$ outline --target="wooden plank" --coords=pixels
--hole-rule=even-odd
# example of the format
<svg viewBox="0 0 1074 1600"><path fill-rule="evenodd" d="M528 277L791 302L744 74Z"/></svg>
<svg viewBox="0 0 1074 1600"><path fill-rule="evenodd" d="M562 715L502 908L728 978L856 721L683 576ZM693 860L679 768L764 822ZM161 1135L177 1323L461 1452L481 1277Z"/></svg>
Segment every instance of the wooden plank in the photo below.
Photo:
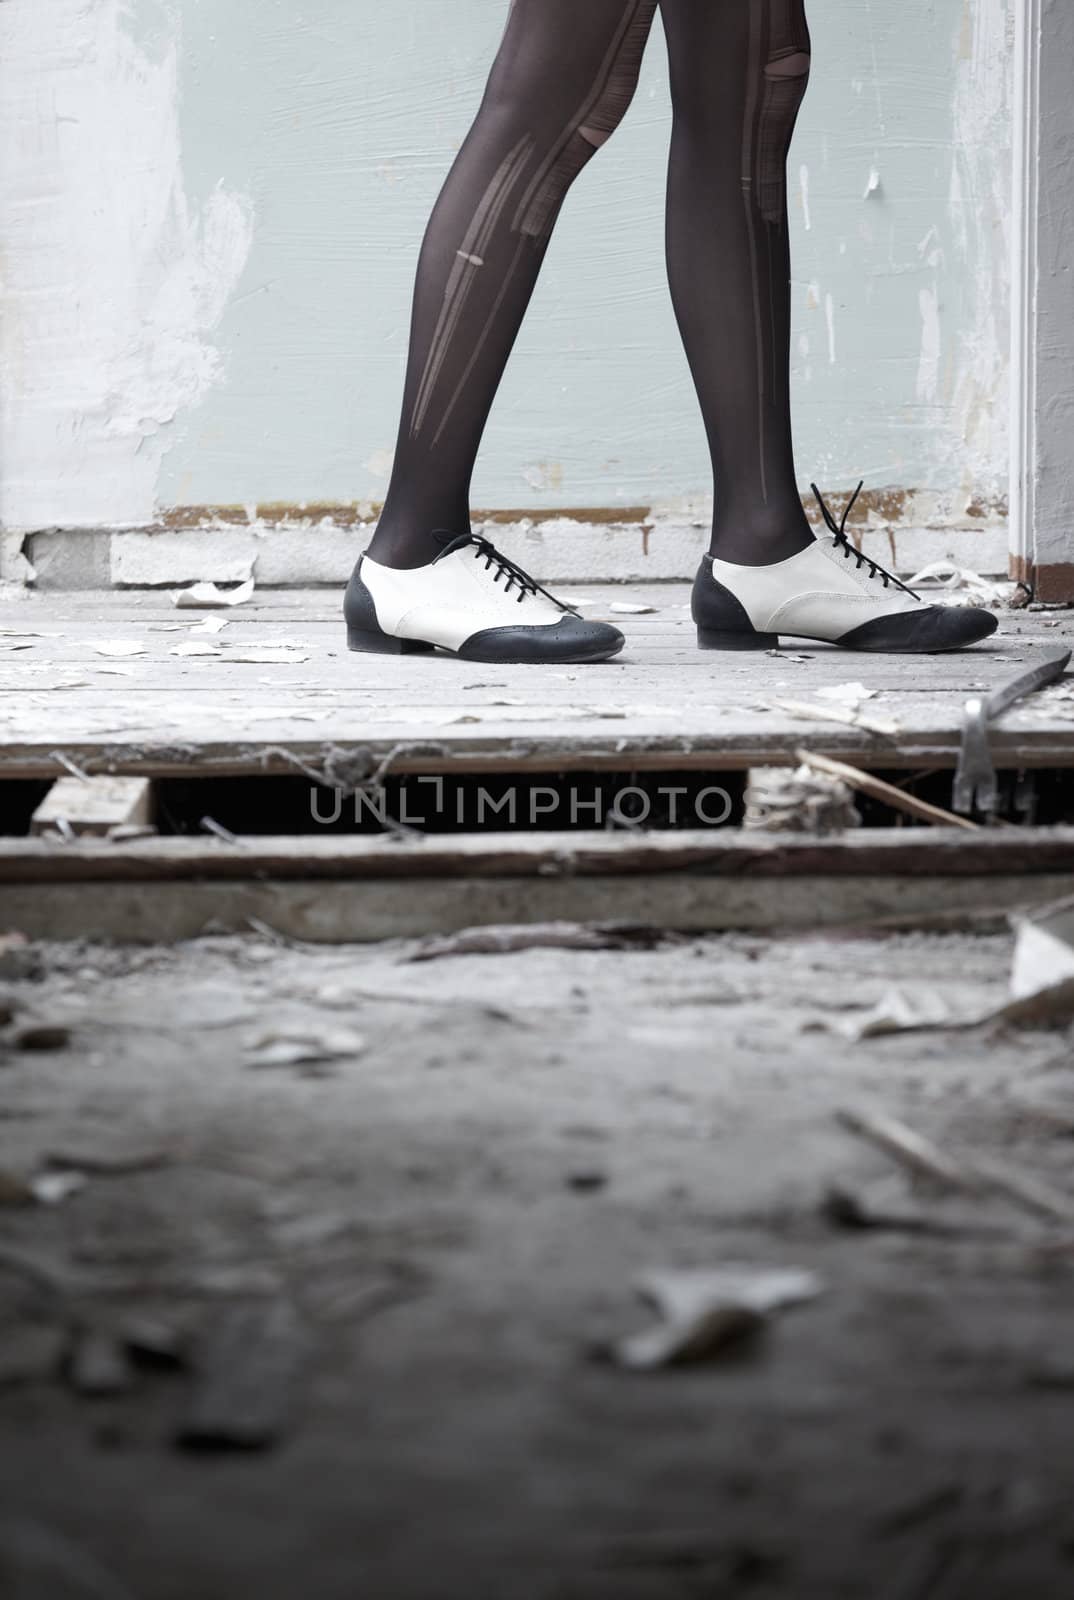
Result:
<svg viewBox="0 0 1074 1600"><path fill-rule="evenodd" d="M360 883L338 881L102 883L88 896L82 883L0 885L0 925L21 929L30 938L111 940L132 943L156 943L196 937L207 931L243 933L268 927L286 937L318 943L350 943L451 932L474 925L572 920L642 923L690 933L773 928L957 926L1074 894L1074 872L965 877L823 876L744 881L694 872L577 878L485 878L378 880Z"/></svg>
<svg viewBox="0 0 1074 1600"><path fill-rule="evenodd" d="M360 757L382 775L517 772L521 774L598 771L739 771L753 766L794 766L803 725L780 729L769 723L706 732L660 730L635 724L617 734L522 729L505 724L435 730L397 724L356 740L353 719L340 718L339 738L312 739L302 722L265 727L260 738L221 739L219 717L210 725L175 722L168 735L164 728L87 730L84 717L40 740L11 740L0 747L1 778L55 778L61 769L55 751L87 773L193 778L330 772L334 763ZM869 769L952 769L958 760L959 737L955 731L912 730L896 747L880 747L866 736L834 728L819 738L810 734L810 747L818 754ZM992 750L997 769L1074 767L1074 723L1061 730L997 731Z"/></svg>
<svg viewBox="0 0 1074 1600"><path fill-rule="evenodd" d="M702 829L634 834L581 830L563 834L493 833L426 836L397 840L380 835L348 836L249 837L235 845L213 837L172 837L113 842L94 840L0 839L0 885L219 881L378 881L509 878L522 880L674 875L684 873L713 879L784 882L793 878L893 877L949 880L1008 875L1074 874L1074 828L981 828L971 833L942 829L865 829L830 838Z"/></svg>
<svg viewBox="0 0 1074 1600"><path fill-rule="evenodd" d="M568 588L599 601L586 615L608 615L616 593L658 604L654 614L619 617L629 640L623 656L601 666L533 669L432 658L350 656L343 647L337 590L259 592L250 604L223 614L224 632L201 637L222 656L175 657L170 650L191 638L198 614L175 610L168 594L38 595L5 606L0 648L0 777L58 778L65 770L57 752L91 775L223 776L296 772L364 753L372 771L389 759L392 772L740 770L751 765L788 765L804 738L819 754L869 769L953 767L957 755L963 701L1002 682L1035 646L1074 632L1074 617L1007 616L999 639L972 651L931 658L850 654L825 645L789 641L781 653L722 657L694 649L686 585L629 585L625 590L579 583ZM1074 704L1052 697L1009 715L993 735L998 766L1074 767ZM876 695L865 705L900 725L894 738L793 717L771 702L858 680ZM301 645L308 659L285 666L229 660L227 648L282 641ZM146 655L112 662L94 653L93 644L115 638L140 638Z"/></svg>
<svg viewBox="0 0 1074 1600"><path fill-rule="evenodd" d="M149 825L153 806L149 778L108 776L85 778L68 776L59 779L42 799L32 815L30 829L31 835L64 834L103 836L112 828L130 825Z"/></svg>

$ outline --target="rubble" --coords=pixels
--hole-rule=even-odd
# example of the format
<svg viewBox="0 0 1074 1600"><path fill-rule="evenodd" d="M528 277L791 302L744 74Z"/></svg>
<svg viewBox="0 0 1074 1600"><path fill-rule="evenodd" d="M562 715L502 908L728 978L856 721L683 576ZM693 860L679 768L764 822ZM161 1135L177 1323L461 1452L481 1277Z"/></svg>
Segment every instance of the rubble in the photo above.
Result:
<svg viewBox="0 0 1074 1600"><path fill-rule="evenodd" d="M636 1281L639 1294L660 1312L662 1321L648 1330L619 1339L610 1346L609 1353L616 1365L639 1372L717 1359L757 1337L773 1313L815 1298L822 1292L823 1284L815 1274L797 1269L778 1269L733 1264L726 1267L677 1271L661 1270L647 1272Z"/></svg>

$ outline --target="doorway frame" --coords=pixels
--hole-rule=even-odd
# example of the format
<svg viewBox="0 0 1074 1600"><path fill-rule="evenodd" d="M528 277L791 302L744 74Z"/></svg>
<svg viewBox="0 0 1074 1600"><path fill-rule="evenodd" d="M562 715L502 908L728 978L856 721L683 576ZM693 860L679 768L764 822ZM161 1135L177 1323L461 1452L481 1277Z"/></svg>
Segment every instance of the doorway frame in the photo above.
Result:
<svg viewBox="0 0 1074 1600"><path fill-rule="evenodd" d="M1012 347L1010 505L1010 568L1012 577L1024 584L1038 601L1058 603L1074 601L1074 97L1070 85L1074 62L1074 7L1069 0L1014 0L1015 24L1014 97L1014 167L1012 227Z"/></svg>

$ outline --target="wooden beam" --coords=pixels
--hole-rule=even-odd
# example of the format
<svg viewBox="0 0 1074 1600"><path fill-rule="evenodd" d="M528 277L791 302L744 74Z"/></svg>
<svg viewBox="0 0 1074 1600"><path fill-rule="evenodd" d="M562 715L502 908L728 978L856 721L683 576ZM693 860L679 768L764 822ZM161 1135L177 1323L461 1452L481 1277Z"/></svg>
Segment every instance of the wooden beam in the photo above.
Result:
<svg viewBox="0 0 1074 1600"><path fill-rule="evenodd" d="M371 773L383 766L383 775L616 771L738 771L757 766L797 765L795 750L802 744L804 724L789 719L782 729L742 717L739 726L707 734L685 732L660 734L623 729L615 734L531 733L502 725L484 732L438 728L435 738L400 727L396 736L375 735L344 747L282 733L271 741L221 739L201 726L173 745L156 738L126 742L88 738L82 731L67 739L54 730L44 742L12 740L1 746L5 778L55 778L57 750L86 773L194 778L201 777L289 775L325 771L326 764L361 755ZM834 727L818 740L810 728L811 745L818 753L863 767L906 770L956 767L961 737L960 726L945 730L906 727L896 741L884 741L855 729ZM1074 767L1074 724L1029 726L1013 724L989 730L996 769Z"/></svg>
<svg viewBox="0 0 1074 1600"><path fill-rule="evenodd" d="M581 830L568 833L495 833L421 836L399 841L380 835L249 836L234 843L206 836L153 838L116 842L88 838L66 843L51 839L0 839L0 885L29 887L51 884L282 881L287 882L437 880L585 878L690 874L696 877L749 880L827 877L973 878L994 875L1074 874L1074 827L1037 828L983 827L970 831L924 828L863 829L828 838L722 829L695 829L637 834Z"/></svg>
<svg viewBox="0 0 1074 1600"><path fill-rule="evenodd" d="M1074 872L946 877L816 876L742 880L693 872L565 877L410 878L361 881L321 880L106 882L87 892L84 882L0 886L0 922L33 938L110 940L132 943L156 943L196 937L207 931L241 933L271 929L285 937L317 943L351 943L452 932L475 925L556 921L626 921L691 933L739 929L811 929L821 927L953 927L991 922L1004 914L1074 894Z"/></svg>

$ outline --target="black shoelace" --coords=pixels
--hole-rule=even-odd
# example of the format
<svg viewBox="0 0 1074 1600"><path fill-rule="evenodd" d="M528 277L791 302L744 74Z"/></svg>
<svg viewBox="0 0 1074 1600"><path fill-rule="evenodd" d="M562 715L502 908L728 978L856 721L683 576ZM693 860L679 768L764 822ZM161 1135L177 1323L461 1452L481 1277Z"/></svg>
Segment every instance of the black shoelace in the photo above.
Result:
<svg viewBox="0 0 1074 1600"><path fill-rule="evenodd" d="M862 479L849 500L838 523L815 483L810 485L819 505L825 522L833 537L833 547L841 550L845 558L853 558L858 568L866 567L870 577L879 577L885 587L892 584L919 600L917 593L881 565L865 555L850 542L845 533L848 518L864 484Z"/></svg>
<svg viewBox="0 0 1074 1600"><path fill-rule="evenodd" d="M434 564L456 551L469 546L473 546L475 558L484 558L486 569L493 571L493 581L498 583L502 580L508 594L517 586L517 602L522 603L528 595L544 595L563 611L578 615L576 611L553 595L522 568L499 551L488 539L474 534L453 535L447 530L434 530L433 537L443 544L442 550L434 559Z"/></svg>

